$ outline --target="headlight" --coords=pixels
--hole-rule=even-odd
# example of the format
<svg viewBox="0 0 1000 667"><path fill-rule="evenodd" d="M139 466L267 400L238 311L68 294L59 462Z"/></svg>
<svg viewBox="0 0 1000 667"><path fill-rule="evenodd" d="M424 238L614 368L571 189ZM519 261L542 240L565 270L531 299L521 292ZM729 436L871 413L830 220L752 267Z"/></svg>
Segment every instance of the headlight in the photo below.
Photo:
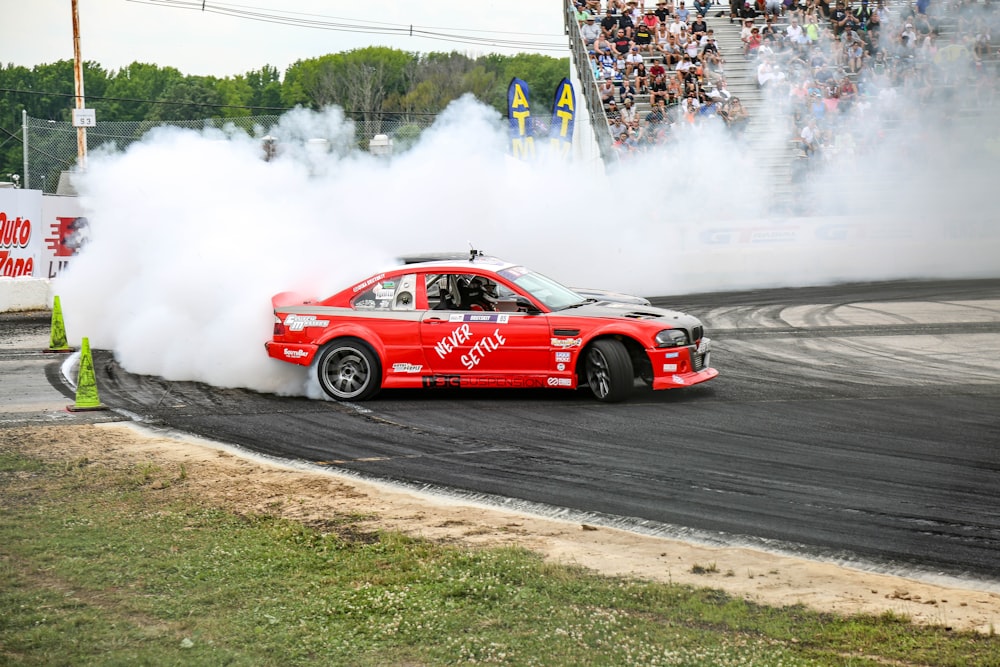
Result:
<svg viewBox="0 0 1000 667"><path fill-rule="evenodd" d="M676 347L688 345L688 339L686 331L681 329L670 329L661 331L655 336L655 340L658 347Z"/></svg>

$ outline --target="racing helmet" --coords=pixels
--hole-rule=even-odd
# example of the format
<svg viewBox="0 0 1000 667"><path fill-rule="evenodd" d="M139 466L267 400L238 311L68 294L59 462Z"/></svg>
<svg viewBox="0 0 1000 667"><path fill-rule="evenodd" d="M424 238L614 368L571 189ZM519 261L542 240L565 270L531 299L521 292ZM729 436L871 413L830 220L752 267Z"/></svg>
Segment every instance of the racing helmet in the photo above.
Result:
<svg viewBox="0 0 1000 667"><path fill-rule="evenodd" d="M494 299L498 298L496 283L480 276L474 276L470 281L469 287L472 294L480 294L489 299Z"/></svg>

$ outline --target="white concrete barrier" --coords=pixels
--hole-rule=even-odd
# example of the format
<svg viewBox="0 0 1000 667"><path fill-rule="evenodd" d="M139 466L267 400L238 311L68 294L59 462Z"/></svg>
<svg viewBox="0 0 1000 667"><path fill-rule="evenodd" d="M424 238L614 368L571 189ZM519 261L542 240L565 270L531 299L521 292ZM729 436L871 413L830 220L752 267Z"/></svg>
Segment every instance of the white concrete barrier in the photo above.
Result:
<svg viewBox="0 0 1000 667"><path fill-rule="evenodd" d="M45 310L50 308L52 303L51 284L50 280L27 277L18 277L12 278L0 277L0 312Z"/></svg>

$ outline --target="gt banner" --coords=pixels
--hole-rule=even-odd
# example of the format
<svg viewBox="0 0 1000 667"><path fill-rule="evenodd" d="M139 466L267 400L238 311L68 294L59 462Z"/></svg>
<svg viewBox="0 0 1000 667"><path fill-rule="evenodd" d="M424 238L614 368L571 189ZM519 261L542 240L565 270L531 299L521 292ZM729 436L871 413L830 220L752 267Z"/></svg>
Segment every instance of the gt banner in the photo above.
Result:
<svg viewBox="0 0 1000 667"><path fill-rule="evenodd" d="M515 158L526 159L534 159L535 152L533 130L533 123L530 112L528 83L515 77L511 80L508 90L508 111L509 127L512 144L512 153Z"/></svg>
<svg viewBox="0 0 1000 667"><path fill-rule="evenodd" d="M572 146L575 118L576 103L575 94L572 84L568 78L564 78L557 87L554 98L552 118L550 126L549 139L550 148L557 154L565 159L569 154Z"/></svg>

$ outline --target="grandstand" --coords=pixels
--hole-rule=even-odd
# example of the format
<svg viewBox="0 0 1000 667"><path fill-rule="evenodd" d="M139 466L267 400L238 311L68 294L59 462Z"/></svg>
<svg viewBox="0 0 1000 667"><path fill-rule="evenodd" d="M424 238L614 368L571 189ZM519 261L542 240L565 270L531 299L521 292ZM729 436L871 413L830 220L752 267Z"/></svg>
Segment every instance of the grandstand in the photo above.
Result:
<svg viewBox="0 0 1000 667"><path fill-rule="evenodd" d="M929 100L953 99L956 114L968 116L989 112L995 103L998 77L998 14L990 0L960 0L953 2L869 0L839 3L834 0L791 0L777 6L781 11L769 18L764 0L753 6L737 7L742 10L759 9L748 25L738 16L732 21L730 5L713 4L704 16L724 61L719 72L702 62L702 75L697 78L698 98L711 101L723 80L730 96L739 98L750 119L739 139L754 153L755 163L768 170L777 193L792 192L805 167L819 155L853 149L857 142L868 140L841 129L848 114L904 95L916 107ZM619 6L638 9L640 15L653 6L652 0L624 3L567 1L566 24L574 62L605 164L613 163L634 150L656 150L656 142L639 140L623 151L613 122L618 112L602 101L601 86L608 70L593 66L592 49L583 43L580 26L586 11L595 12L600 21L611 7L614 18L622 15ZM680 128L684 122L723 122L716 117L720 104L712 112L697 116L685 115L682 103L668 105L670 126ZM634 97L639 137L649 131L650 93L637 87ZM740 31L746 25L776 35L763 49L748 54ZM815 11L814 41L804 29L804 43L785 46L792 17L803 27ZM759 81L760 51L770 51L765 68L773 67L773 80L762 86ZM662 56L641 50L647 71ZM818 136L808 141L801 136L810 119L815 121L813 130ZM677 13L673 1L664 7L671 17ZM615 71L612 81L619 91L621 80ZM692 3L688 24L697 16ZM887 114L890 127L894 114Z"/></svg>

